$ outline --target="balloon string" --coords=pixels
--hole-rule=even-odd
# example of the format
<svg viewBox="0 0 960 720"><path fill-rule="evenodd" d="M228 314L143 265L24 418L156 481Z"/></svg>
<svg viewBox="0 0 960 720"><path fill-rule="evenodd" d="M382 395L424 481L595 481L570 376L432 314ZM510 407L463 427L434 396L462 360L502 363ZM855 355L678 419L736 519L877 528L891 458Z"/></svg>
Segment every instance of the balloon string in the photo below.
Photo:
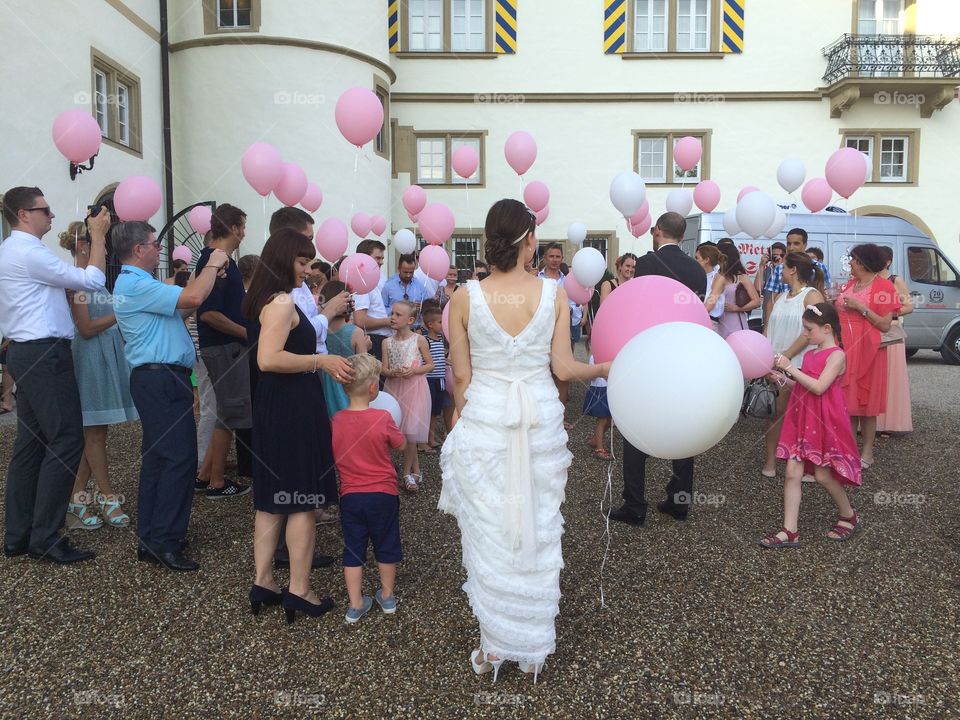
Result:
<svg viewBox="0 0 960 720"><path fill-rule="evenodd" d="M264 241L269 240L269 228L266 217L266 194L262 198L262 210L264 233Z"/></svg>
<svg viewBox="0 0 960 720"><path fill-rule="evenodd" d="M604 572L610 549L611 542L610 523L610 514L613 500L612 481L614 463L616 459L614 452L614 427L611 420L610 433L610 458L607 462L607 479L600 505L600 511L605 523L604 535L605 547L600 568L600 597L601 607L605 608L604 577ZM607 500L607 508L604 512L604 504Z"/></svg>

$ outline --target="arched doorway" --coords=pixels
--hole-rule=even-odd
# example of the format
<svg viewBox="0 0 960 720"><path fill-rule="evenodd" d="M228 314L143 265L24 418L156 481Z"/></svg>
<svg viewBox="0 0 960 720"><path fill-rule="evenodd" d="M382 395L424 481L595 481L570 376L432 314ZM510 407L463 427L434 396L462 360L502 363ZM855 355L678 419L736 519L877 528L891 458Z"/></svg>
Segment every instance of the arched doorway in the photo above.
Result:
<svg viewBox="0 0 960 720"><path fill-rule="evenodd" d="M852 209L849 214L857 216L884 216L897 217L905 220L915 226L936 243L936 239L931 229L919 216L905 209L888 205L868 205L860 208Z"/></svg>

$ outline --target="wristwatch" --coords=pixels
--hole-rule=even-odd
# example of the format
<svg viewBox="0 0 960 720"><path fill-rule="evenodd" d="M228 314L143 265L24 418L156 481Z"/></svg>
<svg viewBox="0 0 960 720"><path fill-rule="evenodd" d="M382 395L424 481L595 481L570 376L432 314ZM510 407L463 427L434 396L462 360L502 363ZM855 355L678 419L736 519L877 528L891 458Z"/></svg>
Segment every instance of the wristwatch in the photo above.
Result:
<svg viewBox="0 0 960 720"><path fill-rule="evenodd" d="M870 309L865 308L861 313L865 319L868 316L869 310Z"/></svg>

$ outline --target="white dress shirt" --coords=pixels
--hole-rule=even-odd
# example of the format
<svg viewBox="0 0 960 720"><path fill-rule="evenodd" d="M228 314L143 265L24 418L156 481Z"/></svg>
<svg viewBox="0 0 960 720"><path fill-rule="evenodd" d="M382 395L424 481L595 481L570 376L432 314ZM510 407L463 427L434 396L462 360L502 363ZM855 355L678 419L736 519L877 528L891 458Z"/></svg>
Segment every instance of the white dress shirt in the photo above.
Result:
<svg viewBox="0 0 960 720"><path fill-rule="evenodd" d="M572 327L580 325L583 317L583 306L577 304L568 299L568 305L571 313L570 322ZM565 276L562 272L558 271L560 278L555 280L559 287L564 287ZM545 270L538 272L538 277L545 279L553 279L547 275Z"/></svg>
<svg viewBox="0 0 960 720"><path fill-rule="evenodd" d="M441 282L431 279L418 265L414 272L414 277L422 283L426 289L426 298L433 298L437 295Z"/></svg>
<svg viewBox="0 0 960 720"><path fill-rule="evenodd" d="M63 262L34 235L15 230L0 246L0 336L18 342L55 337L69 339L74 338L74 325L64 290L104 291L105 274L93 264L81 269Z"/></svg>
<svg viewBox="0 0 960 720"><path fill-rule="evenodd" d="M325 342L328 330L329 322L328 318L319 312L317 303L309 287L304 283L290 292L295 303L307 317L313 327L317 337L316 350L317 354L328 354Z"/></svg>
<svg viewBox="0 0 960 720"><path fill-rule="evenodd" d="M386 277L381 274L377 288L369 293L354 295L354 311L366 310L368 318L379 319L385 319L388 317L382 295L383 288L387 281ZM391 336L393 333L389 326L373 329L368 331L363 327L367 335L374 335Z"/></svg>

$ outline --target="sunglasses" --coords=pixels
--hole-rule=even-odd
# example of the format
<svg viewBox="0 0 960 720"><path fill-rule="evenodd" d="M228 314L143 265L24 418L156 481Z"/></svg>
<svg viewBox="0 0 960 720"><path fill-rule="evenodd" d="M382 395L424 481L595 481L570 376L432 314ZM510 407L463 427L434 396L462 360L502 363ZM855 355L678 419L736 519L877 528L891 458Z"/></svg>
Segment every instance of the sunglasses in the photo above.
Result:
<svg viewBox="0 0 960 720"><path fill-rule="evenodd" d="M48 206L45 207L41 207L27 208L23 209L24 211L29 212L40 211L44 213L49 218L51 214L51 208Z"/></svg>

